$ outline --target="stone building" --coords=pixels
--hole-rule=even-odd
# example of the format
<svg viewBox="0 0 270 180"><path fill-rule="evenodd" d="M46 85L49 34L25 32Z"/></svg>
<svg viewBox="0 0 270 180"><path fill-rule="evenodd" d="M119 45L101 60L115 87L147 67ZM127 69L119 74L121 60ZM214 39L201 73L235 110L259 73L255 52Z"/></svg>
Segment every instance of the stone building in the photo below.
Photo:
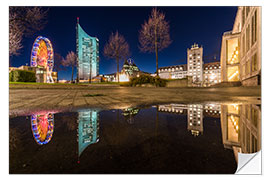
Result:
<svg viewBox="0 0 270 180"><path fill-rule="evenodd" d="M202 69L203 65L203 48L198 46L198 44L194 43L190 49L188 47L187 52L187 64L188 76L192 76L194 84L195 83L201 84L201 83L203 80L203 73Z"/></svg>
<svg viewBox="0 0 270 180"><path fill-rule="evenodd" d="M239 81L245 86L252 86L261 84L261 7L257 7L241 6L243 7L238 7L238 9L232 31L224 33L222 38L221 57L221 78L222 82L235 82Z"/></svg>
<svg viewBox="0 0 270 180"><path fill-rule="evenodd" d="M203 65L203 84L204 86L208 86L222 82L221 81L221 69L220 62L210 62L212 63L207 63Z"/></svg>
<svg viewBox="0 0 270 180"><path fill-rule="evenodd" d="M159 68L159 74L160 78L167 79L179 79L186 78L187 74L187 65L185 64L186 65L182 65L168 66Z"/></svg>

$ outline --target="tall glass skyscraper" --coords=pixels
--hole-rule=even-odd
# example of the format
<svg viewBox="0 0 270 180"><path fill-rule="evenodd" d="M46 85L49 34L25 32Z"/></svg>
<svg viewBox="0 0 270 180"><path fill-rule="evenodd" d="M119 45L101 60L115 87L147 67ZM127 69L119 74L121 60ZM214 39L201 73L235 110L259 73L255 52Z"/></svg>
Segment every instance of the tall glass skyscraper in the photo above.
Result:
<svg viewBox="0 0 270 180"><path fill-rule="evenodd" d="M99 73L99 41L96 37L92 37L87 34L81 27L79 24L79 19L77 19L76 32L76 52L78 57L77 68L77 78L79 82L84 82L89 81L89 79L94 77L98 75Z"/></svg>

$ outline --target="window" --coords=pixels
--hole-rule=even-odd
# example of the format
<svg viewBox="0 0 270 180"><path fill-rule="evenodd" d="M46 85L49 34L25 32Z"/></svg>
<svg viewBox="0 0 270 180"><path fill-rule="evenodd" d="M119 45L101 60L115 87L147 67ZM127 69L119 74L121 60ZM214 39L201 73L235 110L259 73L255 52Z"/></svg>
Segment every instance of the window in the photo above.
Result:
<svg viewBox="0 0 270 180"><path fill-rule="evenodd" d="M246 52L249 50L250 46L250 26L249 24L246 30Z"/></svg>
<svg viewBox="0 0 270 180"><path fill-rule="evenodd" d="M252 67L252 72L257 71L258 67L257 69L258 66L257 61L257 54L255 53L252 57L252 62L251 69Z"/></svg>
<svg viewBox="0 0 270 180"><path fill-rule="evenodd" d="M244 56L245 52L245 34L243 34L242 41L242 58Z"/></svg>
<svg viewBox="0 0 270 180"><path fill-rule="evenodd" d="M256 10L252 18L252 33L251 31L252 35L252 45L256 42L257 38L257 10Z"/></svg>
<svg viewBox="0 0 270 180"><path fill-rule="evenodd" d="M246 16L247 18L250 10L250 7L248 5L246 8Z"/></svg>
<svg viewBox="0 0 270 180"><path fill-rule="evenodd" d="M258 116L259 112L258 110L252 107L251 114L251 121L254 126L257 127L258 120Z"/></svg>
<svg viewBox="0 0 270 180"><path fill-rule="evenodd" d="M245 7L243 7L242 14L242 26L244 26L245 20Z"/></svg>
<svg viewBox="0 0 270 180"><path fill-rule="evenodd" d="M245 71L246 69L246 74L247 76L250 72L250 63L251 62L247 61Z"/></svg>

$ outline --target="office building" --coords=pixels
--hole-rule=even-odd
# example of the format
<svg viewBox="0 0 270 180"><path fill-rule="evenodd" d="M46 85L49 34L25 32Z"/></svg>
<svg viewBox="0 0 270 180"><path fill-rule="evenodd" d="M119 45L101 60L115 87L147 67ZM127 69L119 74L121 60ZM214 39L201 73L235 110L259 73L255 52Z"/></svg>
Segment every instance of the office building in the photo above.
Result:
<svg viewBox="0 0 270 180"><path fill-rule="evenodd" d="M98 75L99 75L99 41L96 37L92 37L87 34L81 27L78 21L77 20L76 33L76 43L77 63L77 76L78 82L89 82L89 80Z"/></svg>

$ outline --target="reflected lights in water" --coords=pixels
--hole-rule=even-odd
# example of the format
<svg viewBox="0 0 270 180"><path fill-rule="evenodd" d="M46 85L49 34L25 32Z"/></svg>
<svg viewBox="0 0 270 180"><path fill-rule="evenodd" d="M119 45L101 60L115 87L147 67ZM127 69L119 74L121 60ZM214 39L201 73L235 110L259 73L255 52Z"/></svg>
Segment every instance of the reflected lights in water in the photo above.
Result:
<svg viewBox="0 0 270 180"><path fill-rule="evenodd" d="M78 112L78 156L80 156L85 149L90 145L98 142L99 140L99 133L98 135L99 127L99 120L98 111L96 110L82 110Z"/></svg>
<svg viewBox="0 0 270 180"><path fill-rule="evenodd" d="M40 145L47 144L51 139L53 134L54 124L54 117L52 113L46 113L44 114L40 114L36 115L36 114L31 116L31 126L33 135L36 142Z"/></svg>

